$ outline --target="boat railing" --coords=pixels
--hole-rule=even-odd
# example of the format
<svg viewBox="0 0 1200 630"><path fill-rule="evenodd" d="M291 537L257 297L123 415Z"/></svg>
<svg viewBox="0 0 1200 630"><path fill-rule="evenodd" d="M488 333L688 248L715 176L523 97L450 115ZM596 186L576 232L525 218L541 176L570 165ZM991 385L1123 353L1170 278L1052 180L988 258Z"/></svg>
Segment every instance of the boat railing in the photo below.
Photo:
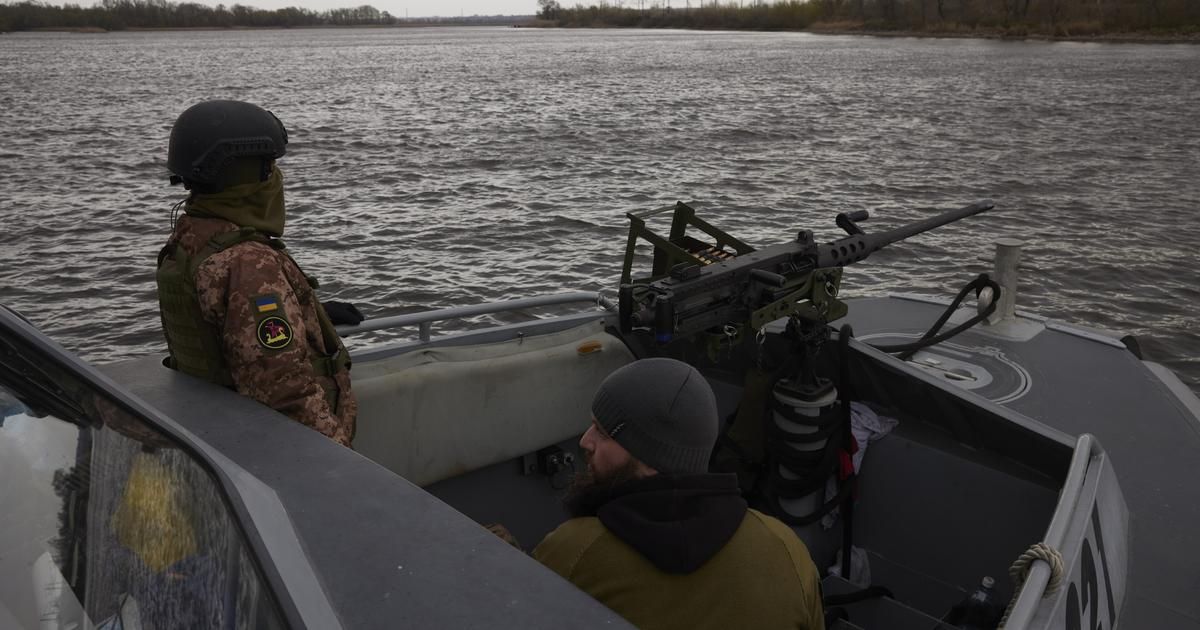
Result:
<svg viewBox="0 0 1200 630"><path fill-rule="evenodd" d="M565 292L471 305L451 307L401 315L365 320L357 325L343 325L337 327L338 334L344 335L411 326L415 325L419 327L419 338L423 343L431 340L433 323L475 316L517 311L532 308L577 303L593 303L607 311L614 312L618 309L612 300L598 292Z"/></svg>
<svg viewBox="0 0 1200 630"><path fill-rule="evenodd" d="M1066 478L1064 482L1054 514L1049 525L1043 542L1052 549L1061 549L1081 495L1092 457L1103 453L1099 443L1090 433L1078 436ZM1030 566L1028 574L1003 628L1011 630L1027 628L1037 612L1052 576L1052 567L1046 560L1036 559Z"/></svg>

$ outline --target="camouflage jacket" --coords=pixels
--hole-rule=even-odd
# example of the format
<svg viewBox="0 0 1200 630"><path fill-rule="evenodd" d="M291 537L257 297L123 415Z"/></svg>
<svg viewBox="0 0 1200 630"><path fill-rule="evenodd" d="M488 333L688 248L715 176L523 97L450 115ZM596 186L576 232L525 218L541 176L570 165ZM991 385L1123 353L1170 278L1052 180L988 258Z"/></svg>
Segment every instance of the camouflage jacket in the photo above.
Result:
<svg viewBox="0 0 1200 630"><path fill-rule="evenodd" d="M260 242L247 241L211 255L197 269L194 280L202 317L220 331L224 356L236 390L349 447L355 431L357 403L351 390L348 370L342 368L331 377L315 373L312 360L335 355L342 346L328 347L323 337L317 310L322 308L305 275L287 253ZM180 216L169 242L176 242L190 256L195 256L211 237L239 229L234 223L218 218L202 218L186 215Z"/></svg>

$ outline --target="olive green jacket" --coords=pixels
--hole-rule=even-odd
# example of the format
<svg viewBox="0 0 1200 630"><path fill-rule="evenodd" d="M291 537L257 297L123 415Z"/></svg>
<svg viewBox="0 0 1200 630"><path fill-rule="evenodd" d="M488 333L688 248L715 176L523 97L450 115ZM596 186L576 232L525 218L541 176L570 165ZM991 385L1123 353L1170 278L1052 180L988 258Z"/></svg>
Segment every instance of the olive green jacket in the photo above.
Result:
<svg viewBox="0 0 1200 630"><path fill-rule="evenodd" d="M818 573L805 545L790 528L777 519L753 510L747 510L740 526L725 545L697 569L686 574L666 573L607 529L598 517L572 518L547 536L532 553L535 558L643 630L687 629L823 630L824 624Z"/></svg>

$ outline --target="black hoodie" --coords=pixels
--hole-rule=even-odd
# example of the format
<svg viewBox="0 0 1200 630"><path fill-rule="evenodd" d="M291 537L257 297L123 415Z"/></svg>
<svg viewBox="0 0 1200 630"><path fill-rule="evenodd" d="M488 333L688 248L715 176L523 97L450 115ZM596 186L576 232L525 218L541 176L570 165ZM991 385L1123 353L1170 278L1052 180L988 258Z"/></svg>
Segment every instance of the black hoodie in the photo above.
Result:
<svg viewBox="0 0 1200 630"><path fill-rule="evenodd" d="M733 628L816 630L823 628L818 572L803 544L790 528L776 519L748 508L739 494L735 475L659 475L594 489L574 498L570 506L575 516L546 537L532 553L536 559L644 630L722 630Z"/></svg>
<svg viewBox="0 0 1200 630"><path fill-rule="evenodd" d="M659 474L626 483L616 489L610 499L599 507L596 514L603 525L623 541L638 551L660 569L669 573L691 573L700 567L725 545L737 530L746 514L747 503L740 495L736 474L665 475Z"/></svg>

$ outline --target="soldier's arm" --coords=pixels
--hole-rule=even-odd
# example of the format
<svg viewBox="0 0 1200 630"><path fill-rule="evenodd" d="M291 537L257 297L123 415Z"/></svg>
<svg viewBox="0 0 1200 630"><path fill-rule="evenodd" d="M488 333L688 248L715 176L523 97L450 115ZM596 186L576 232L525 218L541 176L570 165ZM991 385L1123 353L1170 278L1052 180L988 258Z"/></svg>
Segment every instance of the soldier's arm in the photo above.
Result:
<svg viewBox="0 0 1200 630"><path fill-rule="evenodd" d="M791 599L790 605L797 607L797 612L800 618L799 630L825 630L824 615L819 572L806 546L789 526L775 518L750 509L749 514L760 521L784 546L795 570L797 585L800 591L799 596Z"/></svg>
<svg viewBox="0 0 1200 630"><path fill-rule="evenodd" d="M312 351L308 342L307 318L297 297L273 253L251 244L220 252L204 263L198 271L196 283L202 310L221 329L224 352L237 391L345 444L345 440L337 433L338 422L330 408L325 389L320 385L311 367Z"/></svg>

